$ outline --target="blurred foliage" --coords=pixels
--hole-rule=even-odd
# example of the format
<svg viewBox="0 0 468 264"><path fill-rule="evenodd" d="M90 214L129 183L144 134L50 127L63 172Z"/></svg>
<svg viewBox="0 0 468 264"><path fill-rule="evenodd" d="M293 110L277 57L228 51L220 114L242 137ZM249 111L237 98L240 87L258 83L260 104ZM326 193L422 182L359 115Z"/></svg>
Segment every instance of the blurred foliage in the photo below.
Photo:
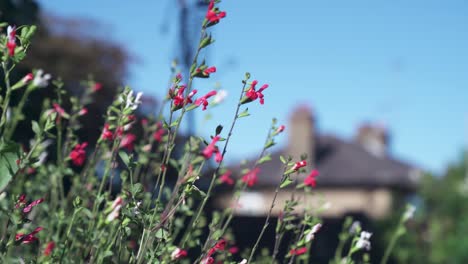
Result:
<svg viewBox="0 0 468 264"><path fill-rule="evenodd" d="M100 28L95 22L86 20L65 19L43 14L38 4L32 0L0 0L0 21L15 25L37 24L38 28L33 40L34 44L28 51L27 59L16 68L12 77L14 82L20 79L34 68L42 68L46 72L52 74L53 78L61 78L66 84L65 88L71 95L80 96L86 88L81 85L81 81L89 79L92 75L96 82L102 83L103 88L95 96L95 103L88 107L89 115L83 119L82 140L94 142L99 135L102 117L107 107L112 101L119 87L124 81L127 75L128 64L131 60L126 50L108 40L109 33L99 32ZM29 130L30 120L36 119L44 97L49 97L54 93L50 87L33 93L25 108L25 113L29 114L19 127L19 131ZM20 140L28 138L32 135L17 134L15 139ZM66 100L64 108L67 108Z"/></svg>
<svg viewBox="0 0 468 264"><path fill-rule="evenodd" d="M468 157L466 152L459 161L449 166L441 177L429 174L424 175L421 183L421 187L417 199L417 210L415 219L408 222L408 233L399 240L392 256L395 263L432 263L436 264L445 263L468 263L468 224L468 181L467 162ZM381 227L389 236L396 221L401 212L395 212L394 217L384 222ZM379 238L384 241L388 241L387 235Z"/></svg>

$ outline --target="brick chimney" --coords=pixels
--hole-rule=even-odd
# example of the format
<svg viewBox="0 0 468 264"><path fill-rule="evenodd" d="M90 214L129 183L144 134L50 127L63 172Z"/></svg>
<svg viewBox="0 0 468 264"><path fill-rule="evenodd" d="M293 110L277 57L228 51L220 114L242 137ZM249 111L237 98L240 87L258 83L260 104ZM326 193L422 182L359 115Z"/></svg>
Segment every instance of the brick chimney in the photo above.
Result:
<svg viewBox="0 0 468 264"><path fill-rule="evenodd" d="M314 166L315 159L315 155L314 151L315 147L315 137L316 133L315 128L315 119L313 115L312 111L310 107L306 105L301 105L294 110L290 117L289 121L289 125L287 129L289 138L287 150L288 152L284 154L293 156L294 160L299 160L302 154L307 154L307 161L309 170Z"/></svg>
<svg viewBox="0 0 468 264"><path fill-rule="evenodd" d="M365 149L372 154L378 157L383 157L388 154L389 138L389 134L387 128L383 124L375 123L364 123L359 127L355 137L356 141Z"/></svg>

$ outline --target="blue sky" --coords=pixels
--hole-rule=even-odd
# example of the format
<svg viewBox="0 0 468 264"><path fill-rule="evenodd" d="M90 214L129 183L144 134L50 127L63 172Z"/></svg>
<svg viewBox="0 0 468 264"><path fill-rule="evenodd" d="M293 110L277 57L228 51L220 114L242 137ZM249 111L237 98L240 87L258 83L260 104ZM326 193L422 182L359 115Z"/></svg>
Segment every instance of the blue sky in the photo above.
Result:
<svg viewBox="0 0 468 264"><path fill-rule="evenodd" d="M399 0L391 1L358 0L352 1L319 1L225 0L219 6L228 16L212 30L216 41L206 55L208 64L217 66L218 72L210 79L196 82L200 94L209 91L219 82L231 95L223 105L198 114L199 124L196 130L207 136L218 124L229 125L238 95L242 78L247 70L261 83L271 84L265 92L265 105L254 104L249 106L252 116L241 120L234 136L228 155L235 160L250 156L261 148L266 131L273 116L285 125L294 106L306 103L313 107L321 133L332 133L351 140L358 125L366 120L384 122L392 133L391 151L395 156L436 172L442 171L449 162L457 159L468 139L468 15L468 1ZM103 37L124 45L140 62L132 64L128 82L134 89L159 97L164 94L169 72L169 64L176 54L177 40L175 34L177 19L176 5L174 0L142 1L83 0L79 1L39 0L46 12L59 16L94 19L105 26L97 32ZM170 26L164 35L161 30L163 25ZM212 119L203 123L207 113ZM285 144L287 136L283 137L279 144Z"/></svg>

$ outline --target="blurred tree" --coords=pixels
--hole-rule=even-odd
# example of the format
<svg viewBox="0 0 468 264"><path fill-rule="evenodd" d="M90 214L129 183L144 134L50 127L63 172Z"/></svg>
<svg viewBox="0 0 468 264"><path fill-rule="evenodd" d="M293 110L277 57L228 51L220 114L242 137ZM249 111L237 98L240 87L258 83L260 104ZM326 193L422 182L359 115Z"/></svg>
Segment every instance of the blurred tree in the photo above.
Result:
<svg viewBox="0 0 468 264"><path fill-rule="evenodd" d="M468 263L468 217L468 189L467 154L466 152L458 162L449 166L443 176L439 177L427 174L423 179L419 195L420 203L417 210L416 218L408 223L408 234L402 237L392 255L397 263L432 263L436 264L445 263ZM389 220L384 227L389 232L393 232L392 227L396 225L387 224L396 221ZM385 237L381 238L385 241Z"/></svg>
<svg viewBox="0 0 468 264"><path fill-rule="evenodd" d="M93 76L96 81L102 84L102 89L95 94L95 103L88 107L89 114L83 118L82 140L94 142L100 134L99 127L103 125L95 120L102 120L101 116L105 113L107 107L113 99L119 85L123 83L127 75L127 68L130 58L127 52L121 47L102 38L96 37L99 27L94 21L64 19L42 14L37 3L32 0L0 0L0 20L15 25L34 24L38 25L38 29L33 40L26 59L18 66L12 78L18 80L32 69L41 67L46 72L51 73L54 78L60 77L64 81L66 90L72 95L79 95L86 89L81 85L81 81ZM35 116L40 112L41 102L47 96L51 96L54 91L51 87L33 93L26 107L25 112ZM20 124L17 131L30 131L30 117L26 117L25 121ZM25 139L30 137L21 133L15 135L17 139Z"/></svg>

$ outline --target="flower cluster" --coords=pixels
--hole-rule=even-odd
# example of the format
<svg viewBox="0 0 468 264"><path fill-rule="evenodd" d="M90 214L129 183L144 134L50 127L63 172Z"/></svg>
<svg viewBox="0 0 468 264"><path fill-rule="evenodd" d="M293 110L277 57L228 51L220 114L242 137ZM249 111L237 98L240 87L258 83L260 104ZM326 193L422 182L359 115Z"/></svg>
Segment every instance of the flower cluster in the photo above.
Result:
<svg viewBox="0 0 468 264"><path fill-rule="evenodd" d="M263 91L269 87L268 84L264 84L260 89L256 90L256 86L258 83L258 81L257 80L253 80L251 84L249 89L246 91L245 96L242 100L241 103L243 104L248 103L254 101L258 99L260 100L260 104L264 105L264 98Z"/></svg>
<svg viewBox="0 0 468 264"><path fill-rule="evenodd" d="M225 11L221 11L216 7L215 6L215 0L211 0L208 6L208 10L205 17L204 26L208 27L217 24L222 18L226 17L226 13Z"/></svg>
<svg viewBox="0 0 468 264"><path fill-rule="evenodd" d="M304 185L312 187L315 187L316 185L316 178L319 174L318 170L312 170L308 176L304 179Z"/></svg>
<svg viewBox="0 0 468 264"><path fill-rule="evenodd" d="M211 158L214 153L215 155L215 161L219 163L221 162L223 158L221 153L216 145L216 143L220 140L220 136L215 136L214 138L213 136L211 143L207 145L203 151L202 150L202 155L207 159Z"/></svg>
<svg viewBox="0 0 468 264"><path fill-rule="evenodd" d="M86 153L85 149L89 143L85 142L81 144L76 144L72 151L71 151L69 156L75 166L82 166L84 163L86 159Z"/></svg>

